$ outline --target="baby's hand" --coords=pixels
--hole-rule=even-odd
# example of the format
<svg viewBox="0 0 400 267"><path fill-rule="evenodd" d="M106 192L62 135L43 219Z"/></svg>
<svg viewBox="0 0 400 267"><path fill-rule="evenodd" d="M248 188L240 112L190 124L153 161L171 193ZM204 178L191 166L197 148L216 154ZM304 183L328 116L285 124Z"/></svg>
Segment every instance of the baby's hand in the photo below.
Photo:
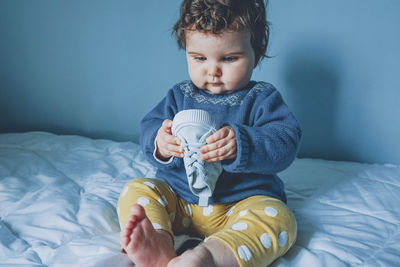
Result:
<svg viewBox="0 0 400 267"><path fill-rule="evenodd" d="M220 129L211 135L206 139L206 144L200 149L201 153L201 158L203 161L212 162L221 161L227 159L231 159L236 157L237 149L235 134L234 130L229 126L225 126Z"/></svg>
<svg viewBox="0 0 400 267"><path fill-rule="evenodd" d="M156 140L156 154L157 158L167 161L171 156L180 157L184 157L184 151L180 144L181 142L179 138L172 135L172 121L166 118L163 122L157 133Z"/></svg>

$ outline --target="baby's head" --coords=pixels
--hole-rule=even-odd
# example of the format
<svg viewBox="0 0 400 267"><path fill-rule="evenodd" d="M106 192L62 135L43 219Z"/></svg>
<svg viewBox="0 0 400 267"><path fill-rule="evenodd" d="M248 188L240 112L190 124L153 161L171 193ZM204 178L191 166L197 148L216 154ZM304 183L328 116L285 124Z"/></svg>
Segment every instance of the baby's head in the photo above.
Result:
<svg viewBox="0 0 400 267"><path fill-rule="evenodd" d="M183 0L180 12L180 17L174 27L173 31L176 36L178 43L181 48L186 49L186 32L194 30L214 34L219 34L225 31L240 31L247 30L250 34L251 45L254 51L257 65L262 58L266 57L266 50L268 45L269 35L269 27L266 18L266 14L264 0Z"/></svg>
<svg viewBox="0 0 400 267"><path fill-rule="evenodd" d="M181 48L186 50L189 74L192 81L197 87L212 94L226 94L234 92L246 87L250 80L254 68L265 55L268 42L269 29L266 19L264 0L183 0L180 17L173 29Z"/></svg>

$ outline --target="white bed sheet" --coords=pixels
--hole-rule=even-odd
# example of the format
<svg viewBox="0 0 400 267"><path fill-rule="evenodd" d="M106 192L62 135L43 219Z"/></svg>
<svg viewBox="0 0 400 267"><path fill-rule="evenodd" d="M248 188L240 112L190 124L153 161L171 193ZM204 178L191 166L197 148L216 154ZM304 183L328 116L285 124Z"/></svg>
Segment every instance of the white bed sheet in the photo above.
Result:
<svg viewBox="0 0 400 267"><path fill-rule="evenodd" d="M0 266L108 266L119 267L131 265L125 255L119 252L119 226L115 209L120 190L130 180L137 177L154 177L155 170L145 160L137 144L128 142L120 143L107 140L94 140L77 136L59 136L41 131L21 134L0 134ZM291 167L280 174L286 185L289 206L295 213L298 224L298 239L294 246L284 257L273 263L274 266L400 266L400 174L400 167L391 165L377 165L307 159L297 159Z"/></svg>

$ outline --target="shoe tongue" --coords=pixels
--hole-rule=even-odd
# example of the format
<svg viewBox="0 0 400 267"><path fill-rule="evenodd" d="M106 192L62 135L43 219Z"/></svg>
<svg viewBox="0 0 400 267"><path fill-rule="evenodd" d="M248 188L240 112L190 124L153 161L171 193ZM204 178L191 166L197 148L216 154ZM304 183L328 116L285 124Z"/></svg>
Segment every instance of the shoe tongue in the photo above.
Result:
<svg viewBox="0 0 400 267"><path fill-rule="evenodd" d="M200 193L203 190L207 188L207 184L203 181L199 179L196 179L195 183L192 186L194 190L199 191L196 193Z"/></svg>

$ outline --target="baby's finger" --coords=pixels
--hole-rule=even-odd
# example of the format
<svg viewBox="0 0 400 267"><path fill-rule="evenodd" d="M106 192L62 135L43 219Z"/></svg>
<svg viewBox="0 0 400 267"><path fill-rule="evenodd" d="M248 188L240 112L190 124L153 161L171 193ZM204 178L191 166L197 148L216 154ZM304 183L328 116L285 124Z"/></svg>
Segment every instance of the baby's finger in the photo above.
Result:
<svg viewBox="0 0 400 267"><path fill-rule="evenodd" d="M170 144L168 144L167 147L169 154L169 156L182 157L184 156L184 150L181 146Z"/></svg>
<svg viewBox="0 0 400 267"><path fill-rule="evenodd" d="M181 139L175 136L168 134L166 134L162 136L163 141L167 144L171 144L180 146L181 142Z"/></svg>
<svg viewBox="0 0 400 267"><path fill-rule="evenodd" d="M167 133L161 131L158 137L156 137L157 155L162 157L163 158L168 158L172 156L181 157L183 157L183 149L180 145L180 139Z"/></svg>
<svg viewBox="0 0 400 267"><path fill-rule="evenodd" d="M201 153L205 154L209 152L214 151L225 146L229 143L229 140L225 139L221 139L223 140L218 140L214 142L210 143L208 143L202 147L200 149Z"/></svg>
<svg viewBox="0 0 400 267"><path fill-rule="evenodd" d="M209 144L213 143L219 140L224 138L225 136L225 132L220 130L217 131L212 134L208 137L207 136L206 143Z"/></svg>
<svg viewBox="0 0 400 267"><path fill-rule="evenodd" d="M222 161L227 159L231 159L236 157L236 151L231 151L214 151L210 152L206 155L202 156L203 160L207 162L215 162Z"/></svg>
<svg viewBox="0 0 400 267"><path fill-rule="evenodd" d="M229 126L225 126L223 127L211 135L206 139L206 143L210 144L222 139L226 138L230 139L231 138L235 138L235 134L233 129Z"/></svg>
<svg viewBox="0 0 400 267"><path fill-rule="evenodd" d="M213 142L208 143L202 147L201 147L200 151L205 154L206 153L211 151L216 150L228 145L229 144L231 144L231 147L236 146L236 140L233 131L231 133L228 129L228 131L217 131L215 136L211 136L209 137L217 138L221 136L224 136L224 138L220 139L217 139ZM226 136L225 137L225 133L228 135Z"/></svg>
<svg viewBox="0 0 400 267"><path fill-rule="evenodd" d="M225 159L230 159L236 157L236 143L233 141L229 141L229 142L222 146L218 147L218 144L221 144L225 142L218 142L207 146L216 146L219 148L213 149L201 154L201 159L208 162L212 162L221 161Z"/></svg>
<svg viewBox="0 0 400 267"><path fill-rule="evenodd" d="M162 124L161 128L166 132L170 134L171 134L172 122L171 120L167 119L165 119Z"/></svg>

